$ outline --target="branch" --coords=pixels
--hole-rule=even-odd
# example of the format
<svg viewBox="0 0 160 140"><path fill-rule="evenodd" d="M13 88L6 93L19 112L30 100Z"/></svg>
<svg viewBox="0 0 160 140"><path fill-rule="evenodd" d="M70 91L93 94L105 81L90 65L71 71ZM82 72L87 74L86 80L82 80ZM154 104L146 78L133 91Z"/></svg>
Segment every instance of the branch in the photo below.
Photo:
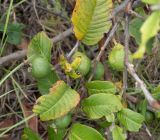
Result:
<svg viewBox="0 0 160 140"><path fill-rule="evenodd" d="M153 98L153 97L146 87L145 83L142 81L136 73L134 69L134 67L132 63L131 65L128 61L128 63L126 63L127 69L130 74L135 80L139 85L142 90L144 94L144 95L148 101L151 107L158 109L160 109L160 105L158 101Z"/></svg>
<svg viewBox="0 0 160 140"><path fill-rule="evenodd" d="M130 11L126 11L126 17L125 22L126 20L125 33L125 49L124 47L125 54L124 63L126 68L124 72L124 76L123 81L124 79L123 83L124 81L124 90L126 90L127 86L126 88L127 80L127 70L130 74L135 80L139 85L144 94L145 97L149 103L151 107L158 109L160 109L160 104L157 100L156 101L148 90L145 84L139 77L136 73L134 67L134 65L129 63L129 41L130 37L129 32L129 14L128 12Z"/></svg>
<svg viewBox="0 0 160 140"><path fill-rule="evenodd" d="M89 81L91 81L94 75L96 68L97 65L100 60L100 59L102 56L105 50L105 49L112 38L118 27L118 22L116 23L115 24L109 34L103 46L102 46L100 51L94 62L94 67L92 71L93 71L90 76L88 80Z"/></svg>
<svg viewBox="0 0 160 140"><path fill-rule="evenodd" d="M120 12L125 9L126 5L131 1L129 0L125 0L124 2L114 9L112 15L112 19L114 17Z"/></svg>
<svg viewBox="0 0 160 140"><path fill-rule="evenodd" d="M73 48L67 56L68 59L70 59L73 54L78 48L80 44L80 43L81 42L77 41Z"/></svg>
<svg viewBox="0 0 160 140"><path fill-rule="evenodd" d="M23 49L25 50L18 51L3 57L0 57L0 67L4 64L11 61L15 60L19 60L25 57L27 53L27 49ZM55 43L56 43L62 40L66 37L70 35L71 35L72 31L72 28L69 28L69 29L65 31L62 33L61 33L55 37L53 39L52 37L52 42Z"/></svg>
<svg viewBox="0 0 160 140"><path fill-rule="evenodd" d="M129 56L128 58L129 50L129 36L130 38L129 33L129 16L130 15L126 14L125 19L125 42L124 53L125 51L124 64L125 68L123 72L123 93L126 93L127 85L127 81L128 77L127 68L125 64L128 62L129 62Z"/></svg>
<svg viewBox="0 0 160 140"><path fill-rule="evenodd" d="M7 62L14 60L18 60L22 58L26 55L27 51L27 49L23 49L25 50L14 52L16 53L12 53L6 56L0 58L0 67Z"/></svg>

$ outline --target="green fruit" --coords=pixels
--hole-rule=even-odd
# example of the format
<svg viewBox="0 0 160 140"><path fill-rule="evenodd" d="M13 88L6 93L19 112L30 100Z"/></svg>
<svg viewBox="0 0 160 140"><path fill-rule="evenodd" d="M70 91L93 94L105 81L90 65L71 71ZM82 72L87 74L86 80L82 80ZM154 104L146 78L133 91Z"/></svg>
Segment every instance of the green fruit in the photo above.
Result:
<svg viewBox="0 0 160 140"><path fill-rule="evenodd" d="M55 120L55 124L57 128L66 128L71 122L71 118L72 120L71 115L72 114L69 114L65 116Z"/></svg>
<svg viewBox="0 0 160 140"><path fill-rule="evenodd" d="M145 116L145 121L149 123L154 120L154 114L152 112L148 111L146 111Z"/></svg>
<svg viewBox="0 0 160 140"><path fill-rule="evenodd" d="M80 74L84 76L89 72L91 65L91 60L84 54L80 52L76 52L73 56L72 58L73 60L77 57L80 57L81 59L81 61L77 69L77 70Z"/></svg>
<svg viewBox="0 0 160 140"><path fill-rule="evenodd" d="M96 80L101 80L103 78L105 70L104 69L104 65L100 62L98 62L95 72L93 79Z"/></svg>
<svg viewBox="0 0 160 140"><path fill-rule="evenodd" d="M32 63L32 73L34 77L38 78L42 78L46 76L50 71L50 66L49 62L45 59L41 57L38 57L34 59Z"/></svg>
<svg viewBox="0 0 160 140"><path fill-rule="evenodd" d="M124 69L124 56L125 58L124 47L120 44L116 44L115 46L111 51L109 55L109 63L112 68L118 71L123 71ZM130 55L129 57L129 61L132 62L132 59Z"/></svg>

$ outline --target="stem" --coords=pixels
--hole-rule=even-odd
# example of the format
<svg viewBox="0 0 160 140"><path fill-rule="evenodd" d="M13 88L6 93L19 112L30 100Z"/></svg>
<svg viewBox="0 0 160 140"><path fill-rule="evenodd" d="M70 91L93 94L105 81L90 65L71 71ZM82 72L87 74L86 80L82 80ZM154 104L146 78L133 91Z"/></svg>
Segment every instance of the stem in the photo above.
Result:
<svg viewBox="0 0 160 140"><path fill-rule="evenodd" d="M68 55L67 56L68 59L71 58L71 57L73 54L78 48L80 44L80 42L78 40L75 45Z"/></svg>
<svg viewBox="0 0 160 140"><path fill-rule="evenodd" d="M109 34L103 46L102 46L100 51L94 62L94 67L90 76L88 80L89 81L91 81L94 75L96 68L97 65L100 60L100 59L102 56L105 50L105 49L113 36L116 31L118 26L118 22L116 23L115 24Z"/></svg>
<svg viewBox="0 0 160 140"><path fill-rule="evenodd" d="M12 8L13 2L13 0L11 0L10 3L9 8L7 14L6 20L4 28L4 32L3 33L1 42L0 46L2 47L0 50L0 57L2 55L4 47L4 45L2 45L5 38L6 32L7 32L7 28L9 20L10 14Z"/></svg>
<svg viewBox="0 0 160 140"><path fill-rule="evenodd" d="M125 45L124 50L125 54L124 59L124 64L125 68L123 72L123 94L126 93L127 85L127 81L128 77L127 68L125 64L128 62L129 62L129 56L128 58L129 50L129 16L130 15L126 14L125 23Z"/></svg>

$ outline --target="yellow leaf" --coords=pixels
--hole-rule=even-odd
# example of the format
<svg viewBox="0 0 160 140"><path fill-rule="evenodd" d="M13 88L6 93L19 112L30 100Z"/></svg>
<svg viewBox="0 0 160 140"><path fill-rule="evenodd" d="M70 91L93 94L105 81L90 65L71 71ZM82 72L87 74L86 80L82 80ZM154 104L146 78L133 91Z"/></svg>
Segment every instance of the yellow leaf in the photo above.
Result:
<svg viewBox="0 0 160 140"><path fill-rule="evenodd" d="M93 45L97 43L103 36L105 32L108 32L112 24L110 20L109 21L112 8L112 0L77 0L76 3L72 16L72 21L74 28L73 28L75 35L76 36L78 40L80 40L84 43L88 45Z"/></svg>

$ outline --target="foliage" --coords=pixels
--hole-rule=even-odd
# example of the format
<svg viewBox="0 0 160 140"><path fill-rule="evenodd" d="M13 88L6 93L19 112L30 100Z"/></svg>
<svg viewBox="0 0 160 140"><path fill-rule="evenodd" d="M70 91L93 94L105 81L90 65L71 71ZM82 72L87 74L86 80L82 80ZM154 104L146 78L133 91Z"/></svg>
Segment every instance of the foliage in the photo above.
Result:
<svg viewBox="0 0 160 140"><path fill-rule="evenodd" d="M113 140L125 140L125 135L123 133L122 127L121 129L119 126L114 126L113 131L112 129L112 134Z"/></svg>
<svg viewBox="0 0 160 140"><path fill-rule="evenodd" d="M91 127L77 123L73 125L70 132L69 136L69 140L85 140L87 137L87 140L104 140L104 139L98 131Z"/></svg>
<svg viewBox="0 0 160 140"><path fill-rule="evenodd" d="M33 130L29 128L25 128L23 132L22 139L23 140L42 140L39 135L38 135L34 132L33 131Z"/></svg>
<svg viewBox="0 0 160 140"><path fill-rule="evenodd" d="M65 129L58 129L56 132L55 129L49 126L47 130L48 130L48 140L62 140L64 138L66 131Z"/></svg>
<svg viewBox="0 0 160 140"><path fill-rule="evenodd" d="M139 48L135 54L132 56L135 58L142 58L146 50L146 45L149 40L150 39L156 35L160 29L160 12L158 11L154 11L156 12L153 12L143 24L140 30L141 32L141 43Z"/></svg>
<svg viewBox="0 0 160 140"><path fill-rule="evenodd" d="M22 30L24 27L24 25L19 23L10 23L8 26L6 33L7 37L7 42L9 42L11 44L15 45L19 45L21 43L22 37ZM1 23L0 26L0 32L3 32L4 30L4 26L6 25Z"/></svg>
<svg viewBox="0 0 160 140"><path fill-rule="evenodd" d="M112 82L108 81L101 81L95 80L97 81L93 81L86 83L86 87L88 91L88 92L90 95L100 93L111 93L115 94L116 90L116 87Z"/></svg>
<svg viewBox="0 0 160 140"><path fill-rule="evenodd" d="M156 36L158 32L160 29L160 10L159 10L152 12L152 13L143 24L140 30L141 32L141 42L138 50L137 51L133 56L135 58L142 58L146 50L147 43L149 40L150 39L155 36ZM144 3L151 4L159 4L160 2L159 0L143 0Z"/></svg>
<svg viewBox="0 0 160 140"><path fill-rule="evenodd" d="M51 61L51 52L52 42L44 32L41 32L36 35L34 37L28 47L28 52L27 56L30 62L31 62L37 57L41 57L45 59L49 62Z"/></svg>
<svg viewBox="0 0 160 140"><path fill-rule="evenodd" d="M116 115L118 115L118 119L124 126L127 130L132 131L136 131L134 132L138 131L141 126L142 122L144 121L144 117L140 114L129 109L123 109Z"/></svg>
<svg viewBox="0 0 160 140"><path fill-rule="evenodd" d="M60 79L57 73L51 63L51 57L52 41L43 31L34 36L28 48L27 58L30 64L33 77L36 79L38 88L42 95L38 98L36 103L33 108L33 112L39 116L41 121L47 121L48 123L48 138L52 140L60 140L67 138L70 140L104 140L104 129L109 126L111 131L113 140L125 140L127 131L136 132L140 129L144 121L148 122L152 120L151 116L148 117L147 103L145 99L141 100L140 104L136 105L138 113L131 105L123 105L128 102L124 100L122 94L123 91L122 86L118 86L113 82L121 83L116 76L118 71L121 75L125 68L124 61L125 53L123 43L119 40L120 44L115 42L118 37L113 38L114 44L110 44L113 48L109 51L109 46L106 50L108 54L103 56L108 56L108 60L102 63L102 59L95 68L94 62L88 53L86 53L84 47L80 47L83 52L77 51L70 57L65 54L61 54L59 57L59 63L64 73L64 81ZM110 17L113 4L111 0L77 0L71 19L73 24L73 31L77 40L87 45L98 45L101 53L101 41L103 42L104 33L109 32L112 24ZM138 50L132 55L131 51L128 49L129 62L134 63L133 58L142 58L149 45L151 51L152 45L148 42L157 37L156 36L160 28L160 14L159 9L151 13L145 21L137 18L138 17L131 19L129 26L129 33L134 39L133 41L139 46ZM103 63L109 64L116 74L112 76L111 81L103 80L106 71ZM159 3L159 0L144 0L142 1L148 4L155 4ZM24 129L24 138L27 134L36 137L32 131L28 129ZM92 74L94 68L96 69L92 79L89 78ZM101 135L96 126L100 126L99 130L103 132ZM121 34L121 30L117 30L117 34ZM155 97L159 98L160 96L154 93ZM89 50L93 53L90 47L88 47ZM147 15L143 10L143 14L147 16ZM97 58L93 58L93 60L97 60Z"/></svg>
<svg viewBox="0 0 160 140"><path fill-rule="evenodd" d="M68 114L64 116L55 120L55 124L57 128L64 128L68 127L68 126L71 122L72 116L71 118L71 114Z"/></svg>
<svg viewBox="0 0 160 140"><path fill-rule="evenodd" d="M82 107L84 111L87 115L90 118L94 119L98 119L104 116L111 115L109 114L117 112L122 109L122 105L119 98L115 95L111 94L99 93L97 94L91 95L91 96L83 100L82 105Z"/></svg>
<svg viewBox="0 0 160 140"><path fill-rule="evenodd" d="M112 1L110 0L91 0L93 1L87 0L85 1L81 0L77 0L76 3L75 9L74 9L72 17L72 22L74 26L73 31L74 29L75 36L76 36L78 40L80 40L84 43L88 45L94 45L102 38L104 33L109 31L109 29L111 26L111 21L109 21L109 18L111 13L112 5Z"/></svg>
<svg viewBox="0 0 160 140"><path fill-rule="evenodd" d="M61 117L65 115L79 103L80 98L78 93L74 90L69 87L65 82L61 81L57 81L50 90L50 93L46 95L41 96L37 101L37 103L33 108L33 112L34 112L39 115L42 121L46 121L56 119Z"/></svg>

